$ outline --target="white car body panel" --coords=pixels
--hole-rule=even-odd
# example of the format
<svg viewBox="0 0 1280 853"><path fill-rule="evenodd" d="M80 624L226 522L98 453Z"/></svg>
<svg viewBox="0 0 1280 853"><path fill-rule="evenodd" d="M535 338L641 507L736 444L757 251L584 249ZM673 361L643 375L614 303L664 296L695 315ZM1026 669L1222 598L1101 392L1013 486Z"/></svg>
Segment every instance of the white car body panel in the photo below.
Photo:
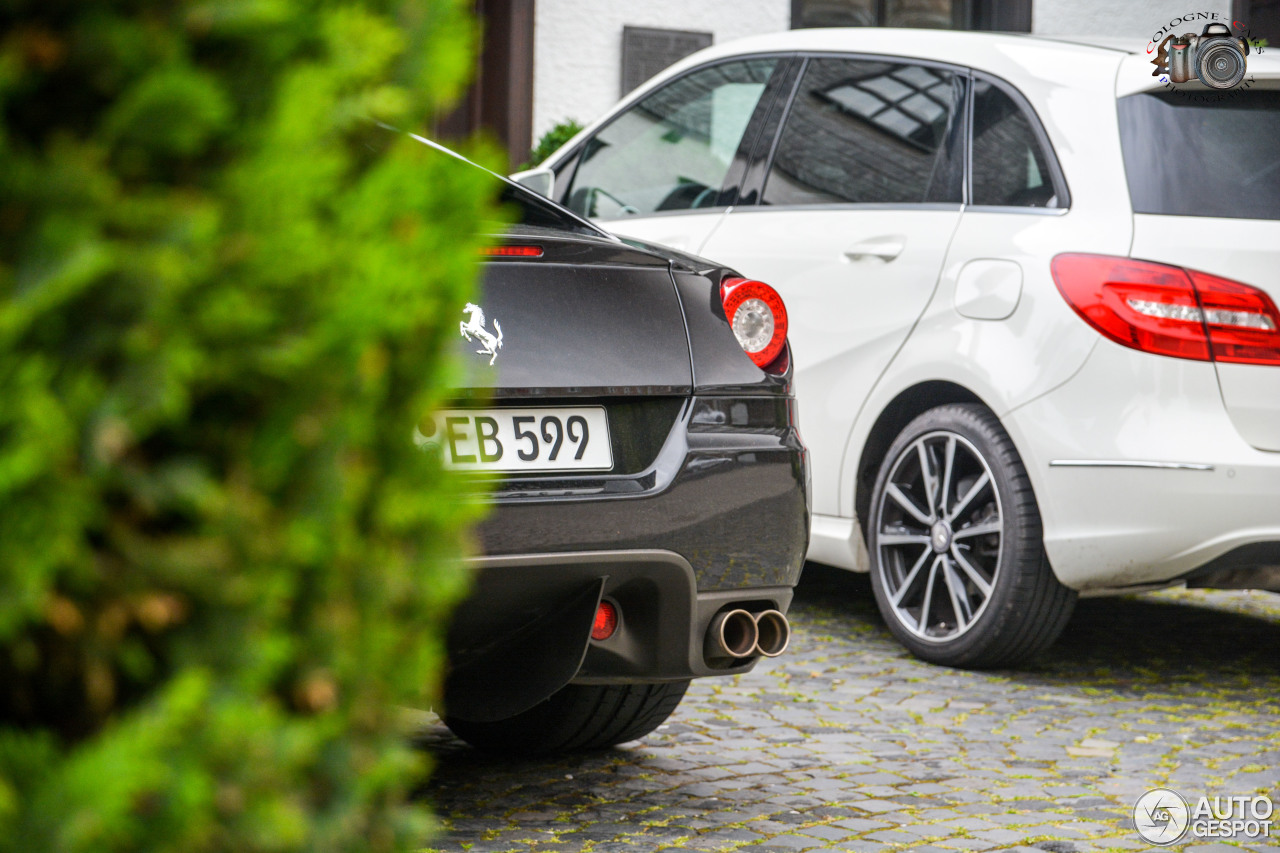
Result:
<svg viewBox="0 0 1280 853"><path fill-rule="evenodd" d="M668 68L551 157L553 166L614 114L687 70L718 59L756 54L856 54L947 63L997 76L1017 89L1033 107L1066 178L1071 200L1067 210L969 207L958 213L910 207L877 210L851 205L806 209L737 208L607 220L606 228L705 254L777 287L788 307L804 434L814 460L814 513L809 558L862 572L869 566L856 514L856 473L876 421L895 398L924 382L950 382L977 396L1001 419L1023 458L1039 503L1047 551L1057 578L1080 592L1136 588L1167 582L1240 545L1280 539L1280 367L1199 362L1147 354L1110 342L1080 319L1060 295L1048 269L1052 258L1063 251L1128 256L1193 268L1265 289L1280 303L1280 222L1133 214L1119 138L1116 98L1161 88L1142 43L1095 45L1009 35L863 28L843 30L796 30L712 46ZM1280 89L1280 51L1248 56L1251 85ZM905 246L893 261L844 254L867 242Z"/></svg>
<svg viewBox="0 0 1280 853"><path fill-rule="evenodd" d="M1241 544L1280 540L1280 455L1254 449L1241 437L1223 408L1212 363L1152 356L1100 339L1082 370L1061 388L1001 417L1029 468L1039 473L1036 487L1046 518L1045 546L1056 574L1067 585L1081 590L1165 582Z"/></svg>
<svg viewBox="0 0 1280 853"><path fill-rule="evenodd" d="M960 218L959 210L873 209L850 205L835 209L742 208L729 214L702 249L708 257L726 258L742 274L766 282L779 291L788 309L790 343L796 366L797 397L808 400L803 417L805 441L815 456L828 461L813 468L814 512L842 516L838 493L844 473L839 462L852 425L871 389L902 344L933 294L950 237Z"/></svg>
<svg viewBox="0 0 1280 853"><path fill-rule="evenodd" d="M1280 303L1280 221L1270 221L1146 215L1135 215L1133 256L1179 265L1235 280L1267 291L1273 300ZM1280 370L1273 366L1220 363L1216 365L1223 399L1236 427L1249 443L1262 450L1280 451ZM1280 168L1280 153L1278 149L1277 163Z"/></svg>
<svg viewBox="0 0 1280 853"><path fill-rule="evenodd" d="M620 236L663 244L684 252L702 254L702 248L727 214L723 209L714 211L632 217L624 219L603 221L601 223Z"/></svg>
<svg viewBox="0 0 1280 853"><path fill-rule="evenodd" d="M909 340L875 389L849 435L844 454L840 515L854 515L854 475L859 468L861 452L881 412L903 391L929 381L946 381L969 389L1000 417L1067 381L1081 368L1100 336L1077 319L1058 292L1049 272L1048 260L1064 243L1094 246L1107 253L1125 254L1130 236L1128 215L1085 220L1073 211L1059 215L1043 212L996 213L972 209L965 212L955 236L937 293ZM1017 307L1006 321L974 321L961 316L954 306L955 283L967 260L979 252L1017 263L1023 272L1023 287ZM1052 507L1040 507L1047 528L1053 524ZM1039 471L1028 470L1033 485L1040 495Z"/></svg>
<svg viewBox="0 0 1280 853"><path fill-rule="evenodd" d="M1009 259L976 258L965 261L957 274L953 302L954 308L962 317L972 320L1006 320L1015 312L1021 297L1024 277L1022 265Z"/></svg>
<svg viewBox="0 0 1280 853"><path fill-rule="evenodd" d="M825 515L816 513L812 517L810 534L811 538L807 559L826 564L862 572L869 571L869 559L863 538L854 518Z"/></svg>

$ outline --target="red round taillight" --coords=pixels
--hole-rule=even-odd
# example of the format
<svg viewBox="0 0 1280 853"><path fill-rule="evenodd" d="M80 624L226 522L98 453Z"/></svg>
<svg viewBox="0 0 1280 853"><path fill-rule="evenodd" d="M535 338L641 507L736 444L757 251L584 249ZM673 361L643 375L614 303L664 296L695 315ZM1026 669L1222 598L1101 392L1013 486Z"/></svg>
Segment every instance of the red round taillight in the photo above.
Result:
<svg viewBox="0 0 1280 853"><path fill-rule="evenodd" d="M740 345L757 366L764 368L778 358L786 343L788 323L785 305L779 294L770 286L758 281L734 277L722 281L721 294L726 316Z"/></svg>
<svg viewBox="0 0 1280 853"><path fill-rule="evenodd" d="M616 606L607 601L601 601L598 606L591 634L592 640L606 640L615 633L618 623L618 616Z"/></svg>

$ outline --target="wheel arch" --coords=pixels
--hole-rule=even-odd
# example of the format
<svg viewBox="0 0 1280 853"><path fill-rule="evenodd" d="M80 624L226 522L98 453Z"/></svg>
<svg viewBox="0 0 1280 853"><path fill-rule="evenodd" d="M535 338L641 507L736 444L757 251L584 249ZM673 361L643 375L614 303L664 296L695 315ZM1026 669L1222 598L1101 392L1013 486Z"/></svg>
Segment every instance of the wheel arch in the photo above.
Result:
<svg viewBox="0 0 1280 853"><path fill-rule="evenodd" d="M870 503L876 477L884 455L896 437L907 424L922 413L938 406L955 403L976 403L994 411L993 407L965 386L947 380L931 380L918 383L900 392L881 411L862 445L854 475L854 502L855 516L858 521L858 533L866 544L866 533L861 528L869 514Z"/></svg>

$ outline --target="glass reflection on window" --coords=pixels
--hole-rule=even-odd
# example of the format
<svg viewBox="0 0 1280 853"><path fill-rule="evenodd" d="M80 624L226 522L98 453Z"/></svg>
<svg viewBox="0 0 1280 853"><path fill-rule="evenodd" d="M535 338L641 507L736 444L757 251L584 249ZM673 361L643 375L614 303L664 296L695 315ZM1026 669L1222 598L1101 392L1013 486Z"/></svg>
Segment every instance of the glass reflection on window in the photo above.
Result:
<svg viewBox="0 0 1280 853"><path fill-rule="evenodd" d="M837 107L926 150L935 150L938 141L937 122L945 117L953 96L949 74L920 66L891 66L888 70L861 78L842 81L821 91L818 95Z"/></svg>

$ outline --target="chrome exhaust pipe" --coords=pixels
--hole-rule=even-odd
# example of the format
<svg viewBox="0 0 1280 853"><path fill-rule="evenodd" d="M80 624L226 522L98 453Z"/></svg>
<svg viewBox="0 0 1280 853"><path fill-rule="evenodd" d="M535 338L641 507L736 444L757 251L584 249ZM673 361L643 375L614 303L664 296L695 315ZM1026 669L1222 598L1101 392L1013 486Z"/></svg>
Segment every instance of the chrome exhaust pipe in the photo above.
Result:
<svg viewBox="0 0 1280 853"><path fill-rule="evenodd" d="M787 648L789 644L791 633L789 622L784 614L777 610L771 609L756 613L753 617L756 625L757 635L756 651L760 654L767 657L776 657L782 654Z"/></svg>
<svg viewBox="0 0 1280 853"><path fill-rule="evenodd" d="M730 659L735 660L749 657L756 652L758 637L758 630L755 618L747 611L740 609L734 609L717 614L710 623L704 642L704 656L709 661Z"/></svg>

